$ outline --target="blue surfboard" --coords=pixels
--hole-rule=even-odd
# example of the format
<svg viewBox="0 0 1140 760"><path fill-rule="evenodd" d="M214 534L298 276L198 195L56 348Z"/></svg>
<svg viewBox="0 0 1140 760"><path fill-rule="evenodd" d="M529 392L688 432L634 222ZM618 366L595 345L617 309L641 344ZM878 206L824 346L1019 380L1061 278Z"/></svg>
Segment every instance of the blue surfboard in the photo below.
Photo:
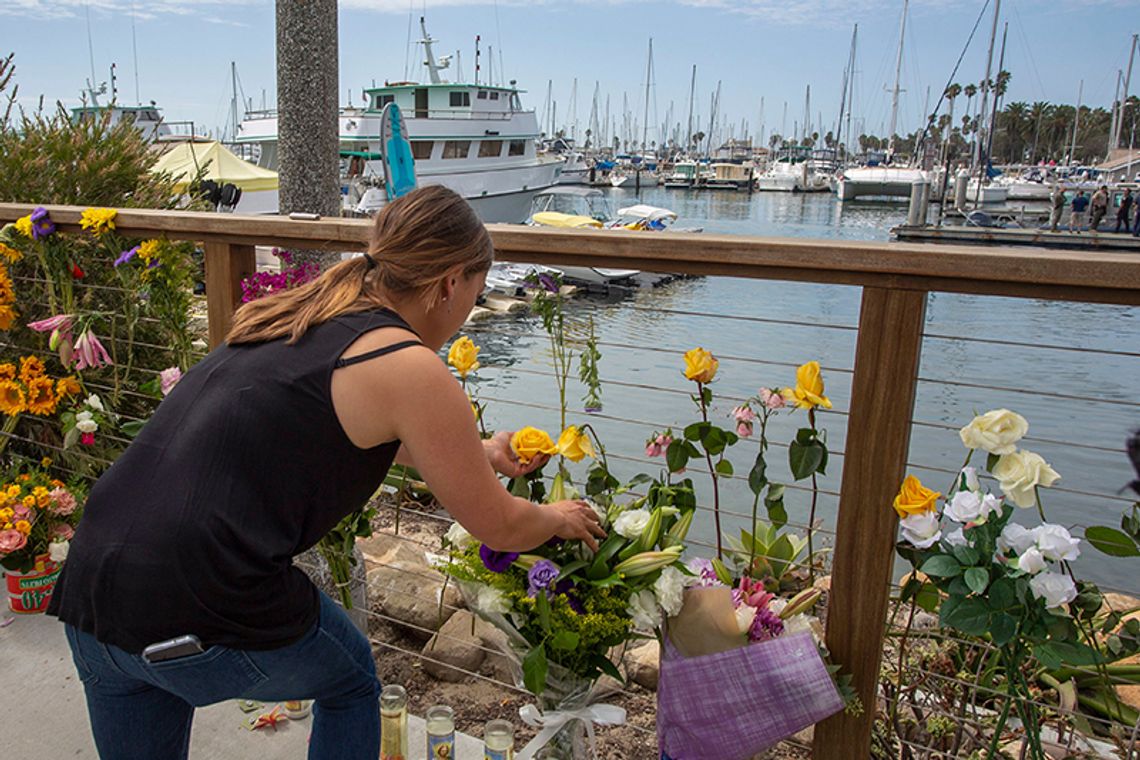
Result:
<svg viewBox="0 0 1140 760"><path fill-rule="evenodd" d="M381 141L387 196L389 200L405 195L416 187L414 160L403 117L398 106L394 102L386 105L381 114Z"/></svg>

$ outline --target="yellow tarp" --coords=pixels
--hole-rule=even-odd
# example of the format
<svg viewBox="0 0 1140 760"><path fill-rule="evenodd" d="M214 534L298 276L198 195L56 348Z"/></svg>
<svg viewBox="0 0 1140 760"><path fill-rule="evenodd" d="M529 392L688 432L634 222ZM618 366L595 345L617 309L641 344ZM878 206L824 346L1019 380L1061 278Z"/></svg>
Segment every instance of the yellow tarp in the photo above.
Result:
<svg viewBox="0 0 1140 760"><path fill-rule="evenodd" d="M536 225L566 228L601 228L605 226L599 221L590 217L567 214L559 212L539 212L532 215L532 220Z"/></svg>
<svg viewBox="0 0 1140 760"><path fill-rule="evenodd" d="M187 142L179 144L160 157L152 169L154 173L168 172L178 180L175 190L185 192L189 183L197 174L199 167L206 166L204 177L220 184L231 183L247 192L273 190L278 188L278 173L256 166L237 157L218 142Z"/></svg>

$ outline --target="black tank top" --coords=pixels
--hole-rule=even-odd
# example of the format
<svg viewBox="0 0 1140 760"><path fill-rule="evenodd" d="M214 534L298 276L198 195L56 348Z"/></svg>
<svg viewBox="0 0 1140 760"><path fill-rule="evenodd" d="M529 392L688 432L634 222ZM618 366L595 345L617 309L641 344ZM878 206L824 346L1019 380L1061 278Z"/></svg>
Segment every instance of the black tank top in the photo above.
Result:
<svg viewBox="0 0 1140 760"><path fill-rule="evenodd" d="M189 371L162 402L138 436L93 487L47 612L109 644L137 653L149 644L186 634L196 634L204 644L249 649L272 649L297 641L313 626L318 613L317 590L291 558L310 548L345 516L366 503L381 483L399 447L398 440L365 450L351 443L335 415L330 389L334 368L419 343L411 340L347 360L339 358L348 346L369 330L394 326L410 329L394 311L378 310L341 316L310 329L294 346L282 339L255 344L219 347Z"/></svg>

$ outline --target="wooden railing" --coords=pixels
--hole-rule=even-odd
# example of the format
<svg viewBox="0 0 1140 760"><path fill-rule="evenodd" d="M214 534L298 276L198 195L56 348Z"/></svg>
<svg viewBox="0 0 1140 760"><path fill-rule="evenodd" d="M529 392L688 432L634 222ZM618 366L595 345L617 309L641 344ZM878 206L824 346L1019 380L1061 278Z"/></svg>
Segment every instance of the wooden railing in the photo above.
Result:
<svg viewBox="0 0 1140 760"><path fill-rule="evenodd" d="M928 293L935 291L1084 302L1140 305L1140 256L1117 253L1049 251L677 234L624 234L619 232L555 231L517 226L490 225L499 260L552 264L627 267L643 270L862 286L848 430L843 466L826 643L836 660L850 673L867 709L860 717L840 713L817 726L813 755L819 760L847 760L868 755L889 596L897 518L890 504L906 467ZM123 210L116 219L120 233L134 237L164 236L205 243L210 344L219 344L240 301L240 279L254 271L254 245L346 251L364 251L372 227L368 221L334 219L311 221L212 214ZM80 207L48 207L53 220L63 231L79 231ZM0 204L0 222L12 221L33 209L28 205Z"/></svg>

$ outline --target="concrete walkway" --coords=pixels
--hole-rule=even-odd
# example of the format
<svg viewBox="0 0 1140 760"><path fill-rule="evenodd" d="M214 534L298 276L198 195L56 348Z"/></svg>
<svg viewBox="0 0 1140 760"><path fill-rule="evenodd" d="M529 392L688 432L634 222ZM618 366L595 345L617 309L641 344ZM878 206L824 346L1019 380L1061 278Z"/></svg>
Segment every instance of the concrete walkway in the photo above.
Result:
<svg viewBox="0 0 1140 760"><path fill-rule="evenodd" d="M0 630L0 694L7 695L1 756L8 760L27 760L79 758L94 760L97 756L89 726L83 689L76 675L62 626L55 618L38 615L12 615L6 609L0 610L0 622L12 621ZM232 701L197 710L193 726L190 756L192 760L251 758L258 760L299 760L306 757L311 718L282 722L278 729L245 730L241 725L248 716ZM410 717L409 760L425 760L426 744L423 719ZM457 756L464 758L481 757L482 742L463 734L457 735ZM274 707L268 704L262 713Z"/></svg>

